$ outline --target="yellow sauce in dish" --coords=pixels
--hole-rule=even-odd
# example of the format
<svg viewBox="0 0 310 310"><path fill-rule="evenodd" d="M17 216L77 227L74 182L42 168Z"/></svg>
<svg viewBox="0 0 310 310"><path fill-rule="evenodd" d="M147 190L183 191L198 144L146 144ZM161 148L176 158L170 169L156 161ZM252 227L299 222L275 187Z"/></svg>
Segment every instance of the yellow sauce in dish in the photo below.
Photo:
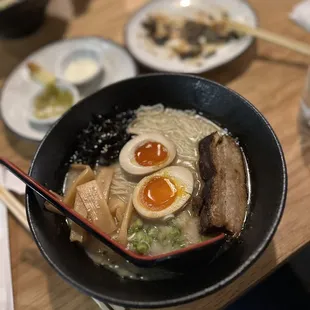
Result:
<svg viewBox="0 0 310 310"><path fill-rule="evenodd" d="M50 84L45 87L44 91L35 98L33 115L38 119L46 119L59 116L66 112L69 108L73 105L74 101L72 93L67 89L62 89L58 87L54 84Z"/></svg>

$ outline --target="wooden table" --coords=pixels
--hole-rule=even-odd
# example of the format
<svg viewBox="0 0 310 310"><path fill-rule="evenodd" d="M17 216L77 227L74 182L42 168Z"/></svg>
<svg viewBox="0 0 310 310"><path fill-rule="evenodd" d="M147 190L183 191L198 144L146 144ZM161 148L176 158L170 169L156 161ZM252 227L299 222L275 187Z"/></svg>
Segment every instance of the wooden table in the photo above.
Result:
<svg viewBox="0 0 310 310"><path fill-rule="evenodd" d="M201 300L173 309L218 309L232 301L279 266L283 262L310 241L310 174L309 170L310 160L310 133L298 122L299 103L309 59L294 52L259 41L246 54L236 61L205 76L226 84L250 100L267 118L275 130L283 146L288 167L289 183L287 206L279 228L272 242L261 258L244 275L222 290ZM21 40L0 42L0 78L5 78L16 64L32 51L49 42L64 37L71 37L81 35L100 35L114 40L121 44L123 40L123 27L132 12L145 1L141 0L70 1L54 0L49 9L49 16L44 26L36 34ZM10 216L10 234L13 286L16 309L46 310L67 309L97 309L93 301L70 286L60 278L41 256L30 235ZM257 12L262 27L310 43L310 35L289 21L288 14L297 1L287 0L250 0L251 4ZM25 170L27 170L36 145L20 139L13 134L8 132L0 121L0 155L9 158Z"/></svg>

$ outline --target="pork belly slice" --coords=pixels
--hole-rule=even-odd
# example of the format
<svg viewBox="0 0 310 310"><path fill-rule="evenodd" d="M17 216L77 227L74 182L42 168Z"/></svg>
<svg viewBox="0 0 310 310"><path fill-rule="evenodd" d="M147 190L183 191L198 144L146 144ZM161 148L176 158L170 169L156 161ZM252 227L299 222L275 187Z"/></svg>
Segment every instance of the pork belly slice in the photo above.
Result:
<svg viewBox="0 0 310 310"><path fill-rule="evenodd" d="M245 217L247 204L247 196L246 173L244 161L240 148L232 137L225 135L221 135L216 132L202 139L199 143L199 168L201 177L205 182L202 194L203 199L199 214L200 214L200 225L201 233L211 232L220 229L225 230L233 234L240 234Z"/></svg>

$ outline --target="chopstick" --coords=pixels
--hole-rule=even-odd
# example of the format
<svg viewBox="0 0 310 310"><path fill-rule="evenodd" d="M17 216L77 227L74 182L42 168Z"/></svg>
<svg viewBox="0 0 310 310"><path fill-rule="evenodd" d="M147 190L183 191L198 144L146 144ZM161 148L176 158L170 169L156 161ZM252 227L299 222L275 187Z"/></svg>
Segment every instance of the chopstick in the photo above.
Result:
<svg viewBox="0 0 310 310"><path fill-rule="evenodd" d="M24 183L35 192L45 200L53 205L67 217L93 235L93 236L101 241L119 254L122 255L128 259L134 259L133 256L138 256L134 254L129 255L126 251L125 247L119 244L108 235L101 230L101 229L94 225L69 206L60 200L46 188L28 175L10 161L4 158L0 157L0 163L4 166Z"/></svg>
<svg viewBox="0 0 310 310"><path fill-rule="evenodd" d="M29 227L24 206L19 202L17 198L6 189L2 186L0 186L0 200L5 204L8 209L14 216L22 225L25 229L29 231Z"/></svg>
<svg viewBox="0 0 310 310"><path fill-rule="evenodd" d="M259 28L254 28L247 25L241 24L241 23L229 20L225 20L220 22L226 27L231 30L236 30L234 31L245 33L253 36L270 42L287 48L306 55L310 56L310 45L296 40L288 38L284 36L274 33L270 31Z"/></svg>

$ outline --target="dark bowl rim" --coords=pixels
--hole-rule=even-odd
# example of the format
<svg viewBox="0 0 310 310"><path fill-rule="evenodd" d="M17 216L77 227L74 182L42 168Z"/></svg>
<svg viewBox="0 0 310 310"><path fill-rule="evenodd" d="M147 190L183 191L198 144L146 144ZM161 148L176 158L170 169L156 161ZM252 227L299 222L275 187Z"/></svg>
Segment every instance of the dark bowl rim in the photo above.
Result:
<svg viewBox="0 0 310 310"><path fill-rule="evenodd" d="M125 83L129 80L137 79L135 80L144 79L150 77L160 77L165 76L191 78L195 80L212 84L218 87L227 90L235 96L240 99L262 119L265 125L269 130L276 144L281 160L283 183L281 195L281 199L278 204L278 210L272 225L269 229L266 236L260 243L252 255L237 269L219 282L207 288L185 296L172 299L167 299L163 301L139 302L135 302L128 300L121 300L94 292L83 285L73 280L58 267L49 257L39 242L32 223L29 205L29 194L31 190L26 187L26 212L30 230L39 249L42 254L51 266L69 283L82 292L96 299L116 305L138 308L153 308L170 307L191 302L217 291L230 283L248 269L252 265L256 262L259 257L270 243L276 231L284 211L287 193L287 171L284 153L276 134L267 120L255 106L242 96L233 90L216 82L198 76L180 73L152 73L134 77L111 84L106 87L114 87L121 83ZM53 128L57 126L58 122L70 112L69 110L53 125L42 140L31 163L29 173L30 177L34 168L36 159L40 151L43 144L49 135Z"/></svg>
<svg viewBox="0 0 310 310"><path fill-rule="evenodd" d="M129 26L133 18L142 11L152 4L150 3L156 0L152 0L146 3L129 15L129 18L123 28L124 46L128 52L136 62L149 69L156 72L160 72L169 73L168 71L164 71L156 66L151 66L145 63L141 58L134 54L130 48L128 43L129 39ZM190 72L183 73L179 72L175 72L175 74L187 74L192 75L196 74L197 75L206 73L226 65L239 57L249 49L253 43L255 39L253 36L250 36L250 40L246 48L242 50L233 57L223 62L208 69L203 69L199 71L194 73L189 71ZM253 6L246 0L240 0L244 5L248 7L251 12L253 13L255 21L255 27L259 27L259 18Z"/></svg>

